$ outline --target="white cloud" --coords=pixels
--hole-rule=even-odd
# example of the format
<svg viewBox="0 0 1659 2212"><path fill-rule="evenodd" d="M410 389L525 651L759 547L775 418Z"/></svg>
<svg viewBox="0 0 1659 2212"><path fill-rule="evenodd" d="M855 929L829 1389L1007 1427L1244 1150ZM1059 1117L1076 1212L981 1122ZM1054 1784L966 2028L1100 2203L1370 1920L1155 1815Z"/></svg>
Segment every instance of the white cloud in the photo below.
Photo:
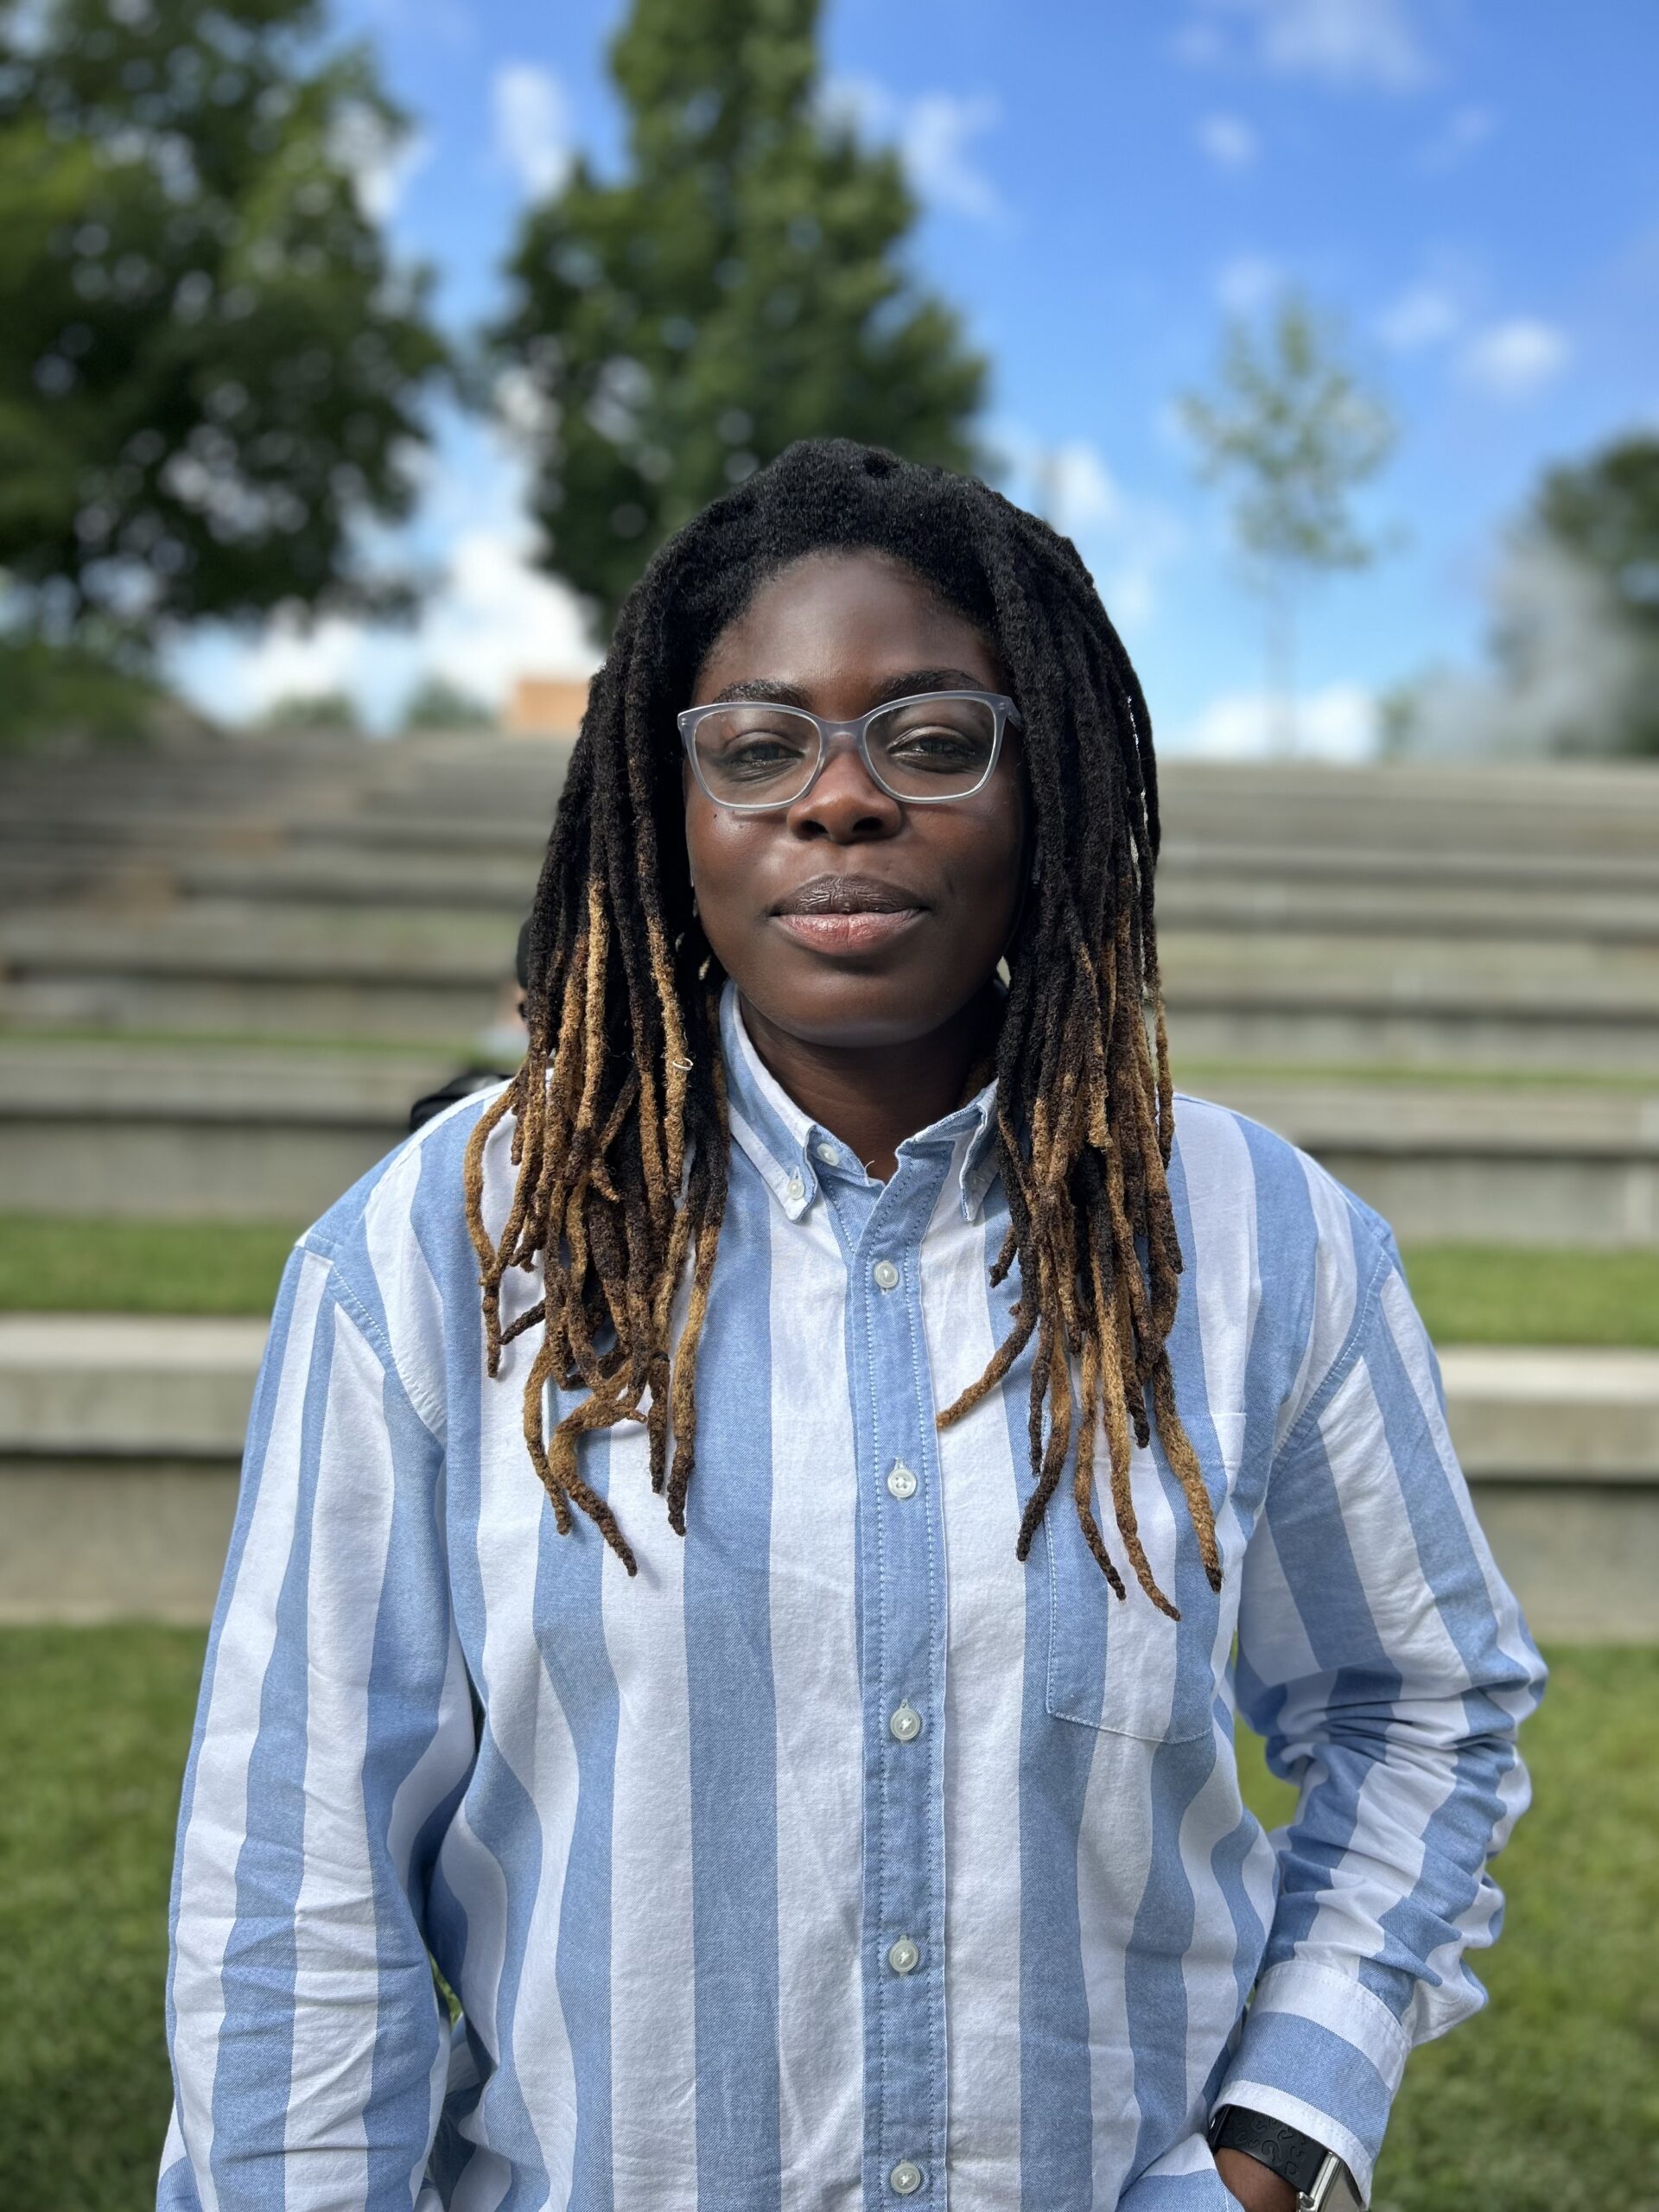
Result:
<svg viewBox="0 0 1659 2212"><path fill-rule="evenodd" d="M526 194L537 199L556 190L570 167L572 132L569 101L559 79L546 69L529 63L508 63L495 69L491 87L493 147L498 159L511 171Z"/></svg>
<svg viewBox="0 0 1659 2212"><path fill-rule="evenodd" d="M1502 400L1526 398L1555 379L1567 365L1572 350L1569 339L1559 327L1538 319L1517 317L1497 324L1475 334L1463 349L1459 360L1459 372L1468 385Z"/></svg>
<svg viewBox="0 0 1659 2212"><path fill-rule="evenodd" d="M1164 575L1184 546L1185 534L1173 512L1157 500L1125 491L1091 442L1079 439L1049 447L1017 423L995 426L991 441L1007 459L1011 496L1043 517L1076 543L1114 620L1122 629L1145 628L1155 618Z"/></svg>
<svg viewBox="0 0 1659 2212"><path fill-rule="evenodd" d="M920 194L931 203L982 220L1001 219L1007 211L988 177L969 158L970 143L994 127L1001 117L998 102L989 95L962 97L940 91L921 95L908 105L899 134L899 149L907 171Z"/></svg>
<svg viewBox="0 0 1659 2212"><path fill-rule="evenodd" d="M1245 691L1217 696L1186 726L1159 739L1159 753L1219 760L1268 758L1285 751L1286 713L1284 702L1265 691ZM1357 762L1372 757L1376 748L1377 718L1375 696L1360 685L1338 683L1298 696L1294 702L1291 747L1296 757Z"/></svg>
<svg viewBox="0 0 1659 2212"><path fill-rule="evenodd" d="M1220 305L1231 314L1251 315L1268 304L1285 285L1287 275L1281 264L1268 256L1245 252L1233 257L1218 270L1215 280L1216 296Z"/></svg>
<svg viewBox="0 0 1659 2212"><path fill-rule="evenodd" d="M1457 332L1464 320L1458 302L1441 286L1426 283L1409 287L1386 307L1377 319L1376 330L1384 344L1395 352L1408 353L1421 351L1446 340Z"/></svg>
<svg viewBox="0 0 1659 2212"><path fill-rule="evenodd" d="M308 626L296 615L277 615L252 637L225 629L200 633L179 654L175 672L185 690L214 716L232 721L256 716L280 698L346 690L372 727L389 727L414 684L433 673L498 706L521 674L586 675L598 662L573 594L535 567L536 532L525 512L525 464L503 439L468 429L442 454L427 493L423 528L438 542L439 582L411 626L378 624L332 616Z"/></svg>
<svg viewBox="0 0 1659 2212"><path fill-rule="evenodd" d="M902 99L876 79L839 76L826 84L821 95L824 109L831 118L893 143L912 186L924 202L995 226L1007 224L1009 211L988 175L972 158L972 143L996 126L1001 118L1001 104L988 93L961 95L939 89Z"/></svg>
<svg viewBox="0 0 1659 2212"><path fill-rule="evenodd" d="M430 140L417 131L396 132L378 112L365 102L351 102L336 117L329 149L334 157L349 171L359 207L365 217L378 224L395 214L410 180L430 157Z"/></svg>
<svg viewBox="0 0 1659 2212"><path fill-rule="evenodd" d="M1196 137L1201 150L1213 164L1221 169L1237 172L1253 167L1260 154L1260 142L1255 130L1241 118L1218 112L1205 118L1197 127Z"/></svg>
<svg viewBox="0 0 1659 2212"><path fill-rule="evenodd" d="M1446 169L1459 164L1488 140L1497 128L1497 118L1491 108L1477 104L1467 104L1454 110L1439 131L1421 149L1417 157L1419 166L1429 169Z"/></svg>
<svg viewBox="0 0 1659 2212"><path fill-rule="evenodd" d="M1364 88L1401 92L1415 89L1433 73L1404 0L1198 0L1200 12L1178 40L1177 53L1187 61L1205 66L1230 58L1236 50L1223 27L1234 25L1241 35L1245 57L1274 74L1307 79L1336 88Z"/></svg>

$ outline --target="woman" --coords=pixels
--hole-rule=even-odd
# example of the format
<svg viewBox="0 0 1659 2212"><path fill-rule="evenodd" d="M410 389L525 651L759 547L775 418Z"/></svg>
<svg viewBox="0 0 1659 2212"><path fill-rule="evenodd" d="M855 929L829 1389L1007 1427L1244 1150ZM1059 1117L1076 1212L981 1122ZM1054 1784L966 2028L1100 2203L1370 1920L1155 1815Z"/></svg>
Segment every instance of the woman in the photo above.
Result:
<svg viewBox="0 0 1659 2212"><path fill-rule="evenodd" d="M1158 819L1147 715L1127 658L1071 544L978 483L829 441L798 445L666 544L625 606L574 757L529 931L528 1057L510 1084L437 1117L323 1217L292 1256L260 1384L181 1811L168 2019L177 2094L160 2204L828 2211L904 2200L966 2212L1168 2212L1363 2200L1407 2050L1481 2003L1461 1955L1495 1936L1500 1899L1484 1869L1528 1794L1512 1740L1543 1671L1474 1520L1445 1427L1437 1370L1384 1222L1287 1141L1169 1084L1152 906ZM1234 1698L1302 1795L1274 1842L1241 1805L1232 1748ZM452 2033L432 1991L429 1951L461 2006Z"/></svg>

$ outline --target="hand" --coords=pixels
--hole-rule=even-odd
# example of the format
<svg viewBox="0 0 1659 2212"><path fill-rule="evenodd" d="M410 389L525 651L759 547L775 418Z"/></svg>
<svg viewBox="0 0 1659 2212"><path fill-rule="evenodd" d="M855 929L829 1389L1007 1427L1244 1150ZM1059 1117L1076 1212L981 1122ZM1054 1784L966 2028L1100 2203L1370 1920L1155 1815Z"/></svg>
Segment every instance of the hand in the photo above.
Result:
<svg viewBox="0 0 1659 2212"><path fill-rule="evenodd" d="M1295 2212L1300 2193L1294 2185L1267 2166L1236 2149L1223 2149L1215 2154L1216 2167L1226 2188L1244 2212Z"/></svg>

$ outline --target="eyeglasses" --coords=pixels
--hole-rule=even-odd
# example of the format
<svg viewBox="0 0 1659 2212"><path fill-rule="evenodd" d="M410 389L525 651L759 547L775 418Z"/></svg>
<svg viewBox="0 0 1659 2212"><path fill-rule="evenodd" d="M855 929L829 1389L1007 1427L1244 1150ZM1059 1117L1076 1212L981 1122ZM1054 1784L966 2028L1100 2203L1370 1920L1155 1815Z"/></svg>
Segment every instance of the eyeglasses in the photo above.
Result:
<svg viewBox="0 0 1659 2212"><path fill-rule="evenodd" d="M909 805L943 803L969 797L985 785L997 764L1006 726L1023 726L1018 707L1003 694L963 690L931 692L887 702L849 722L832 721L798 708L761 702L719 702L682 710L676 720L697 782L710 799L732 811L751 813L790 807L810 792L827 763L832 740L853 742L872 780L887 794Z"/></svg>

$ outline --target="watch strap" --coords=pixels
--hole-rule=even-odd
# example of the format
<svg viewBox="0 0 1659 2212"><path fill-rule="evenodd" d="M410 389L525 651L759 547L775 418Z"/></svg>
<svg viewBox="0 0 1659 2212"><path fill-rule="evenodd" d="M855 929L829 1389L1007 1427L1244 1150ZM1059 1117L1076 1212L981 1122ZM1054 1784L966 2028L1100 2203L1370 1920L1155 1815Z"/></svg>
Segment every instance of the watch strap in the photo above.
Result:
<svg viewBox="0 0 1659 2212"><path fill-rule="evenodd" d="M1324 2174L1331 2155L1325 2145L1285 2122L1239 2105L1224 2107L1212 2129L1210 2139L1212 2150L1232 2149L1249 2156L1276 2173L1307 2197Z"/></svg>

